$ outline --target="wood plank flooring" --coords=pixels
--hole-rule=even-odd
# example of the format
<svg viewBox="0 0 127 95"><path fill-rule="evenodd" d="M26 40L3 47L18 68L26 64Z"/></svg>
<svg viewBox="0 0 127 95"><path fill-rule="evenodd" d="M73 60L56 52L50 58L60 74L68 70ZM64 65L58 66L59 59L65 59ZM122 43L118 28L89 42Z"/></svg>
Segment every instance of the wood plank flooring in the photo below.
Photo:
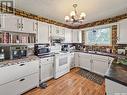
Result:
<svg viewBox="0 0 127 95"><path fill-rule="evenodd" d="M82 77L76 73L79 69L80 68L74 68L76 69L72 69L70 73L67 74L56 80L53 79L47 82L48 83L48 87L46 89L36 88L24 94L25 95L105 95L105 88L104 83L101 85L99 85L91 81L86 79L83 77Z"/></svg>

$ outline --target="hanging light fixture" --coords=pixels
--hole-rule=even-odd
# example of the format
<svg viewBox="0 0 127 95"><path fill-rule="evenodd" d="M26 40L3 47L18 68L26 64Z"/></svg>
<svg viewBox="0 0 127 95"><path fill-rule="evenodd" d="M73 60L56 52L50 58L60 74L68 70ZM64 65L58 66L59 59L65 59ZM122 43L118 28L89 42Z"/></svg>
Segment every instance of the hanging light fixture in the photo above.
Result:
<svg viewBox="0 0 127 95"><path fill-rule="evenodd" d="M77 23L82 23L84 20L86 16L87 15L83 12L79 15L78 16L77 7L78 5L77 4L73 4L73 6L74 10L70 12L70 16L65 16L65 21L67 22L71 22L72 24Z"/></svg>

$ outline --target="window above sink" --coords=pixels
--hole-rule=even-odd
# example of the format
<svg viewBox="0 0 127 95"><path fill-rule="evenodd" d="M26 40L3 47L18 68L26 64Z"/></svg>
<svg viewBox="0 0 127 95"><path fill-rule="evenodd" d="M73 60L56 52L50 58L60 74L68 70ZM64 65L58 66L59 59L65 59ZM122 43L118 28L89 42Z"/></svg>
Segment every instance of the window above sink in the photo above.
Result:
<svg viewBox="0 0 127 95"><path fill-rule="evenodd" d="M110 27L106 27L106 28L92 29L85 31L85 36L84 34L85 38L85 44L88 45L97 45L110 46L112 45L112 28Z"/></svg>

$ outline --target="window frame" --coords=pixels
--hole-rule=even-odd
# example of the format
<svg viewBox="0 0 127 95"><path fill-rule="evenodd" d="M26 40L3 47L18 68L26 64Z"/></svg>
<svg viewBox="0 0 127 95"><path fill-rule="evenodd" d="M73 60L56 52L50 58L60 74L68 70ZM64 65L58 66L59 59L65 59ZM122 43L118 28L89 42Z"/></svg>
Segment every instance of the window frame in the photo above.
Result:
<svg viewBox="0 0 127 95"><path fill-rule="evenodd" d="M112 27L110 26L108 27L104 27L93 29L84 30L85 34L84 38L85 36L85 45L91 45L104 46L112 46ZM107 29L105 28L110 28L111 32L110 30L110 44L103 44L105 43L101 44L95 44L87 43L88 37L86 37L87 35L86 36L87 31L90 31L102 29Z"/></svg>

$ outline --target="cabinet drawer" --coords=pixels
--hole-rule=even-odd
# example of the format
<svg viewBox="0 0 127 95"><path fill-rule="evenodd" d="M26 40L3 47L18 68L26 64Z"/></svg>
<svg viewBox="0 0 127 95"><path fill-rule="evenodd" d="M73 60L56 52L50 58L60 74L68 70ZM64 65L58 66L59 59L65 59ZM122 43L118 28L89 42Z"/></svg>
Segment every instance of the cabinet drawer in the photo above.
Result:
<svg viewBox="0 0 127 95"><path fill-rule="evenodd" d="M39 61L37 60L33 61L31 61L27 63L23 63L15 65L10 66L3 68L5 67L1 68L0 69L0 77L1 75L0 81L0 85L4 84L11 81L18 79L18 78L33 74L34 73L40 72L39 71Z"/></svg>
<svg viewBox="0 0 127 95"><path fill-rule="evenodd" d="M39 73L37 73L32 75L24 77L23 77L15 81L13 81L11 82L0 86L0 95L18 95L23 93L33 88L38 86L39 84Z"/></svg>
<svg viewBox="0 0 127 95"><path fill-rule="evenodd" d="M42 64L53 63L54 62L54 58L52 57L46 57L48 58L44 58L40 59L41 63Z"/></svg>

